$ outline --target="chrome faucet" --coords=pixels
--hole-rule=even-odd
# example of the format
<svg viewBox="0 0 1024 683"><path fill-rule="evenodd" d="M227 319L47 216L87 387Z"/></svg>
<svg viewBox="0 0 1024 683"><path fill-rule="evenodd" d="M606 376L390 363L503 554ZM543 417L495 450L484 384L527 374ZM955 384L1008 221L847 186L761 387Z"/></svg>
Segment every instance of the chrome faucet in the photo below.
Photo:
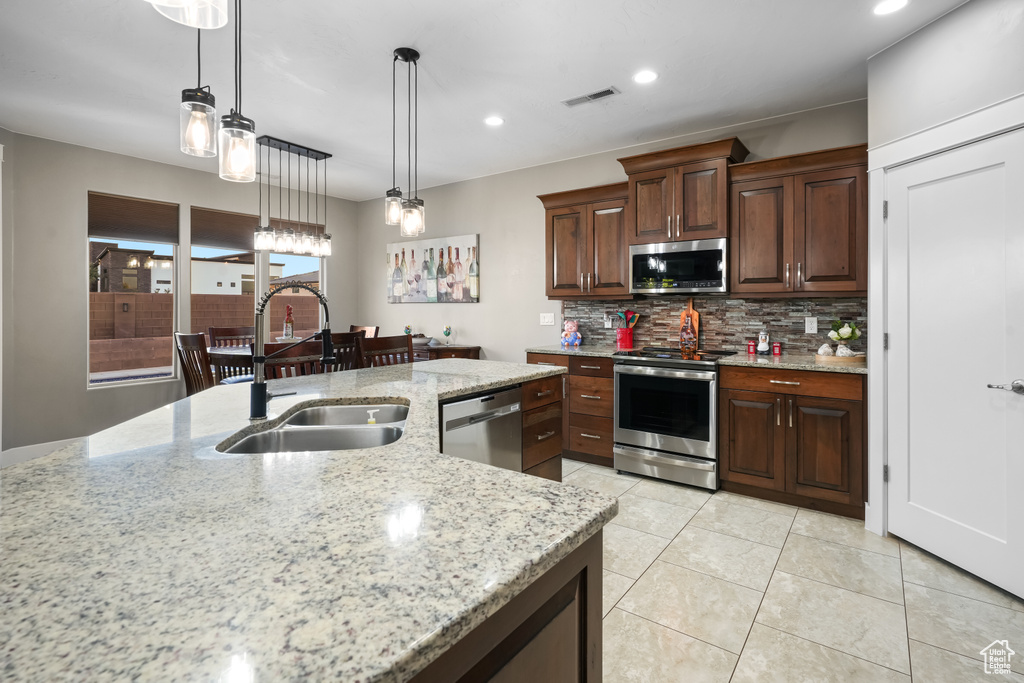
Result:
<svg viewBox="0 0 1024 683"><path fill-rule="evenodd" d="M255 320L253 362L253 380L250 393L250 421L257 421L267 419L267 401L275 396L267 392L264 364L266 360L305 342L320 337L322 341L322 364L335 363L333 347L331 337L327 299L316 287L298 282L288 282L271 289L261 299L255 310ZM281 291L295 288L305 289L316 296L324 310L325 317L323 330L277 351L269 356L264 356L264 314L270 299Z"/></svg>

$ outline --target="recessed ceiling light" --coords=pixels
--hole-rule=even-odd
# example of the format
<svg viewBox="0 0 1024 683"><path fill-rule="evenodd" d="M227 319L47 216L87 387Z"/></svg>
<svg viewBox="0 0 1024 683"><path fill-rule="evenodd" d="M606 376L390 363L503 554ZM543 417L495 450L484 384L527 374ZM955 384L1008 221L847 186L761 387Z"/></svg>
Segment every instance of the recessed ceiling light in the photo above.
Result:
<svg viewBox="0 0 1024 683"><path fill-rule="evenodd" d="M897 11L906 6L909 2L909 0L883 0L875 6L874 11L875 15L886 15Z"/></svg>
<svg viewBox="0 0 1024 683"><path fill-rule="evenodd" d="M633 80L637 83L644 84L652 82L658 78L658 74L649 70L643 70L633 75Z"/></svg>
<svg viewBox="0 0 1024 683"><path fill-rule="evenodd" d="M490 116L484 119L486 125L494 127L502 125L504 122L504 118L497 116Z"/></svg>

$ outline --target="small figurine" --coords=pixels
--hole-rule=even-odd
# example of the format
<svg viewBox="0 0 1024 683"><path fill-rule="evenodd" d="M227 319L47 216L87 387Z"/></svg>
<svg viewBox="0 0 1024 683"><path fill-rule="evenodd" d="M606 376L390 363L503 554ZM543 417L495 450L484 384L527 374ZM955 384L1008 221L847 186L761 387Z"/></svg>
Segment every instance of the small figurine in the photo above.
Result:
<svg viewBox="0 0 1024 683"><path fill-rule="evenodd" d="M578 331L578 325L577 321L567 320L564 324L564 331L561 336L561 345L578 347L581 343L583 339L581 334Z"/></svg>
<svg viewBox="0 0 1024 683"><path fill-rule="evenodd" d="M825 343L817 350L817 355L824 356L833 356L834 353L829 344Z"/></svg>

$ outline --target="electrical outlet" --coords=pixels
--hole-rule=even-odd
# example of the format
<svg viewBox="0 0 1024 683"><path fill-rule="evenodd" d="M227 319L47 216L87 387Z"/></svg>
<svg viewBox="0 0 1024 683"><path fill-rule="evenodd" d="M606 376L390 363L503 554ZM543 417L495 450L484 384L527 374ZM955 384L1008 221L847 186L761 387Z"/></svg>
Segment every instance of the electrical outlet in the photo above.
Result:
<svg viewBox="0 0 1024 683"><path fill-rule="evenodd" d="M539 320L540 320L539 324L543 326L554 326L554 313L540 313Z"/></svg>
<svg viewBox="0 0 1024 683"><path fill-rule="evenodd" d="M817 333L818 329L818 322L816 317L805 317L805 333Z"/></svg>
<svg viewBox="0 0 1024 683"><path fill-rule="evenodd" d="M609 329L613 327L613 321L611 315L607 313L605 313L603 318L604 328Z"/></svg>

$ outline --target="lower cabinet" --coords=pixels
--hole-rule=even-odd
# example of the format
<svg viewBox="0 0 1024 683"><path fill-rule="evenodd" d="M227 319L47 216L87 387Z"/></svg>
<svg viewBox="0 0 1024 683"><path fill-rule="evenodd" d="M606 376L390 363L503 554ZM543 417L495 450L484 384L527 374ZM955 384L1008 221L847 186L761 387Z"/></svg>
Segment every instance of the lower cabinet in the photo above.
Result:
<svg viewBox="0 0 1024 683"><path fill-rule="evenodd" d="M561 481L561 462L563 438L564 405L563 374L525 383L522 387L522 472L556 481Z"/></svg>
<svg viewBox="0 0 1024 683"><path fill-rule="evenodd" d="M422 361L449 358L479 359L480 351L481 346L455 346L457 345L445 346L440 345L436 346L414 346L413 355L413 361Z"/></svg>
<svg viewBox="0 0 1024 683"><path fill-rule="evenodd" d="M720 371L720 458L722 489L863 519L865 454L864 379L862 375L800 371L723 367Z"/></svg>

